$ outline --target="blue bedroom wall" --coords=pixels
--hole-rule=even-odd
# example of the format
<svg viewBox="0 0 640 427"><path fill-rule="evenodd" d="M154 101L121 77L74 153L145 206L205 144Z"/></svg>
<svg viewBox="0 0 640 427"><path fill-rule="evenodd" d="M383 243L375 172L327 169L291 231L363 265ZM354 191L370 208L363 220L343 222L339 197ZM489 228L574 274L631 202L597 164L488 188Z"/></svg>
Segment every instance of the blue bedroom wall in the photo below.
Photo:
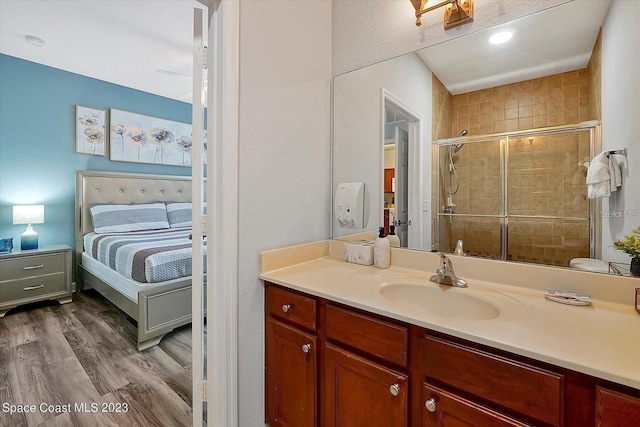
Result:
<svg viewBox="0 0 640 427"><path fill-rule="evenodd" d="M178 175L191 175L191 168L110 161L108 156L94 156L75 153L76 105L108 110L115 108L176 121L191 123L191 104L158 96L5 55L0 55L0 238L14 237L14 246L20 247L20 236L26 226L12 224L12 206L16 204L45 204L45 224L33 225L39 236L39 245L64 244L74 247L74 198L76 170L96 170Z"/></svg>

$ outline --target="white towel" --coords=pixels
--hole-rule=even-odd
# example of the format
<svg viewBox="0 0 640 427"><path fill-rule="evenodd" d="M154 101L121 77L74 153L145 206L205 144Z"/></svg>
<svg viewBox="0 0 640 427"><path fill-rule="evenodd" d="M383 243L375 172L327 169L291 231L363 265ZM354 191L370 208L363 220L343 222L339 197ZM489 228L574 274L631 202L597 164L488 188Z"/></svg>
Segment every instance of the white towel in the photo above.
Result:
<svg viewBox="0 0 640 427"><path fill-rule="evenodd" d="M606 152L602 152L595 157L590 163L590 165L587 171L586 183L588 188L588 198L601 198L611 196L611 177L609 165L609 160ZM615 179L615 172L614 174L614 181Z"/></svg>
<svg viewBox="0 0 640 427"><path fill-rule="evenodd" d="M610 186L610 191L613 192L617 191L617 188L621 186L621 172L618 164L615 159L614 154L608 154L609 162Z"/></svg>

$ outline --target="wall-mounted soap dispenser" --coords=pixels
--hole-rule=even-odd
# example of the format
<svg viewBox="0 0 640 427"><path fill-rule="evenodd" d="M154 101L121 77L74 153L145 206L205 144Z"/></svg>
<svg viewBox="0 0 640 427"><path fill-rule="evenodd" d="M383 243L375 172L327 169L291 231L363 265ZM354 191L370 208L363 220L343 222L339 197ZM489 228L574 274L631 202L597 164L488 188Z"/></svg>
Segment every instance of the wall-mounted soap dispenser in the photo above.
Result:
<svg viewBox="0 0 640 427"><path fill-rule="evenodd" d="M361 182L357 183L342 183L338 185L335 195L334 208L334 213L337 221L341 228L361 229L365 228L368 218L368 210L365 201L365 183Z"/></svg>

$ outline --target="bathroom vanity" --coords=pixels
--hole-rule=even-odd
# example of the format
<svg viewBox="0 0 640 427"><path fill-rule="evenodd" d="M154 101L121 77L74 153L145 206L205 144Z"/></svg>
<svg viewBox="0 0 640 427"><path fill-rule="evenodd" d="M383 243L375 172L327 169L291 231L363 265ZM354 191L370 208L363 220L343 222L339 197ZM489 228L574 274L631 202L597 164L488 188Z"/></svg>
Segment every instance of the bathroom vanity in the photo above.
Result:
<svg viewBox="0 0 640 427"><path fill-rule="evenodd" d="M265 282L266 364L266 418L270 427L281 426L553 426L636 426L640 417L640 370L637 362L640 349L640 318L633 308L595 299L592 307L563 306L545 300L537 289L514 289L464 276L464 268L457 274L469 279L469 289L443 289L438 285L429 286L427 272L394 266L386 270L346 263L334 256L311 258L276 265L268 260L279 255L263 252L263 272L260 276ZM395 250L396 263L410 263L416 252ZM437 256L422 253L420 263L425 257L437 267ZM305 251L295 247L294 252L301 254Z"/></svg>

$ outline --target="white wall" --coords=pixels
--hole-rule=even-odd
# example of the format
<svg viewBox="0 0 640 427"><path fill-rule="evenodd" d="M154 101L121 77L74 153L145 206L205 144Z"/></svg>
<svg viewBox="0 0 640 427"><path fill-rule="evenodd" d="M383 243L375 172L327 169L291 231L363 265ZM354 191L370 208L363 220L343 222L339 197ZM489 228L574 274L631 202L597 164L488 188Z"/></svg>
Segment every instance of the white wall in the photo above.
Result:
<svg viewBox="0 0 640 427"><path fill-rule="evenodd" d="M607 261L629 262L629 256L611 247L613 241L628 234L640 225L640 83L638 76L640 68L640 50L637 45L640 38L640 2L636 0L614 0L602 27L602 137L604 150L625 148L629 149L626 163L619 157L623 173L623 187L609 198L603 199L603 259Z"/></svg>
<svg viewBox="0 0 640 427"><path fill-rule="evenodd" d="M366 229L376 232L383 223L382 213L383 163L381 116L381 87L389 91L422 117L422 122L420 164L425 167L422 180L423 200L430 202L431 129L432 119L432 74L418 55L413 53L338 76L334 78L334 147L333 182L334 190L340 182L365 182L370 198L370 215ZM340 228L333 218L334 236L353 234L353 230ZM423 236L429 236L426 242L430 242L431 230L431 222L424 221ZM410 165L413 157L416 153L410 152ZM430 213L426 212L425 217L430 219Z"/></svg>
<svg viewBox="0 0 640 427"><path fill-rule="evenodd" d="M329 238L330 125L331 29L331 2L327 0L283 1L264 0L252 1L245 0L240 3L240 58L239 237L239 406L239 425L245 427L264 425L264 319L263 286L258 277L259 251Z"/></svg>
<svg viewBox="0 0 640 427"><path fill-rule="evenodd" d="M474 22L443 31L443 9L434 10L423 16L421 27L415 27L415 11L409 0L332 0L332 52L333 76L384 60L474 32L573 0L474 0L475 12ZM435 0L427 4L436 4Z"/></svg>

